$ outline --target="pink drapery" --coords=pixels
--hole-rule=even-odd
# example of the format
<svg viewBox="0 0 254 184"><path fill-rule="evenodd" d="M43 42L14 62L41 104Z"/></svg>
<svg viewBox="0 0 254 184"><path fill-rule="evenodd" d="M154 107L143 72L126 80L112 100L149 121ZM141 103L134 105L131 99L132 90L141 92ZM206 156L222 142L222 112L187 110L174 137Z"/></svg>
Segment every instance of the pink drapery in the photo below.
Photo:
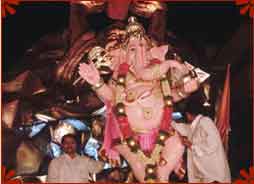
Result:
<svg viewBox="0 0 254 184"><path fill-rule="evenodd" d="M122 134L118 125L118 123L115 115L113 111L113 107L111 103L109 102L105 102L106 108L106 123L104 132L104 136L103 149L105 150L106 156L110 159L119 160L119 153L113 149L112 148L112 143L113 139L121 138L122 136Z"/></svg>
<svg viewBox="0 0 254 184"><path fill-rule="evenodd" d="M140 134L136 137L138 137L139 144L142 151L149 152L150 152L154 149L156 138L158 134L158 129L154 129L152 130L148 133L142 134Z"/></svg>
<svg viewBox="0 0 254 184"><path fill-rule="evenodd" d="M163 117L160 125L160 130L168 131L168 130L172 128L171 125L172 118L173 108L171 107L164 107Z"/></svg>

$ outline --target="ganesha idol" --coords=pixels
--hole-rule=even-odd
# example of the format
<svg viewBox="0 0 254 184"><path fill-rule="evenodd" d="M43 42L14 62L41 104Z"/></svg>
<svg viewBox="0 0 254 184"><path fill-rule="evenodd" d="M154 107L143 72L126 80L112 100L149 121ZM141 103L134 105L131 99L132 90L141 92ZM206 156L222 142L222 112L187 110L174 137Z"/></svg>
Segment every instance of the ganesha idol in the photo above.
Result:
<svg viewBox="0 0 254 184"><path fill-rule="evenodd" d="M181 136L171 125L173 108L173 104L179 101L198 89L200 81L195 72L189 65L174 59L167 60L165 57L168 51L168 45L156 46L152 39L147 37L144 29L141 24L136 21L135 17L130 17L126 29L126 35L124 41L117 46L113 47L106 45L105 48L100 47L96 47L91 50L88 55L88 63L81 63L79 69L79 73L82 79L87 81L106 106L106 121L102 151L108 159L119 161L121 155L127 160L135 176L139 182L168 182L169 175L173 172L179 175L183 174L182 161L184 146L181 140ZM113 71L112 77L106 84L100 75L100 67L107 63L108 67Z"/></svg>

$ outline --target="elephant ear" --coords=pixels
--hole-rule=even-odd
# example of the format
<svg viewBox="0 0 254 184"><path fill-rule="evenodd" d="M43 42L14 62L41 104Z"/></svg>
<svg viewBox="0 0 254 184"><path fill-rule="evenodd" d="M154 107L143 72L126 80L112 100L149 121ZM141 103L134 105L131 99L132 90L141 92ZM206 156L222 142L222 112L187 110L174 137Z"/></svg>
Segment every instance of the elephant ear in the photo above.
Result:
<svg viewBox="0 0 254 184"><path fill-rule="evenodd" d="M164 45L159 47L154 47L150 50L152 58L153 59L158 59L162 61L163 61L167 60L165 58L168 51L168 45Z"/></svg>

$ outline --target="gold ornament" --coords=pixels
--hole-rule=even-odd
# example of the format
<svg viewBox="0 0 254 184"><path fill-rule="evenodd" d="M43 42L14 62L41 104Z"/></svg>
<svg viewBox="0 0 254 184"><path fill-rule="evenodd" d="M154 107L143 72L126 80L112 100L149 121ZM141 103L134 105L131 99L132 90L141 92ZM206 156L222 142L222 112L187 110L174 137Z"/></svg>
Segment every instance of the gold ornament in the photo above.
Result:
<svg viewBox="0 0 254 184"><path fill-rule="evenodd" d="M167 76L168 75L164 74L161 76L161 80L167 80Z"/></svg>
<svg viewBox="0 0 254 184"><path fill-rule="evenodd" d="M147 165L151 164L152 165L156 164L159 160L162 148L164 147L158 144L156 144L155 148L153 150L153 152L152 152L150 157L148 157L139 149L137 153L137 155L141 162L146 164Z"/></svg>
<svg viewBox="0 0 254 184"><path fill-rule="evenodd" d="M173 99L171 96L166 96L165 95L164 100L165 105L170 107L173 106L173 101L172 103Z"/></svg>
<svg viewBox="0 0 254 184"><path fill-rule="evenodd" d="M145 34L145 30L142 25L138 22L137 21L136 17L132 17L134 16L130 17L128 20L128 24L129 23L126 28L127 36L130 37L132 36L140 38L144 36Z"/></svg>
<svg viewBox="0 0 254 184"><path fill-rule="evenodd" d="M124 113L124 109L123 108L119 108L118 111L120 113Z"/></svg>
<svg viewBox="0 0 254 184"><path fill-rule="evenodd" d="M137 152L138 150L138 145L135 140L131 137L129 139L128 137L126 141L127 143L127 144L131 150L131 152Z"/></svg>
<svg viewBox="0 0 254 184"><path fill-rule="evenodd" d="M153 179L148 179L147 178L146 183L155 183L157 181Z"/></svg>
<svg viewBox="0 0 254 184"><path fill-rule="evenodd" d="M160 71L160 65L156 64L156 66L155 64L152 70L152 75L154 79L157 78L159 78L161 76Z"/></svg>
<svg viewBox="0 0 254 184"><path fill-rule="evenodd" d="M157 177L156 176L156 168L157 168L156 164L148 164L146 165L145 174L146 174L145 179L146 181L150 181L152 178L153 182Z"/></svg>
<svg viewBox="0 0 254 184"><path fill-rule="evenodd" d="M159 138L161 141L165 141L166 137L165 135L160 135Z"/></svg>
<svg viewBox="0 0 254 184"><path fill-rule="evenodd" d="M101 78L98 83L92 86L92 89L95 91L99 89L105 84L102 78Z"/></svg>
<svg viewBox="0 0 254 184"><path fill-rule="evenodd" d="M150 174L154 173L154 169L152 168L150 168L146 171Z"/></svg>
<svg viewBox="0 0 254 184"><path fill-rule="evenodd" d="M160 157L159 164L161 166L165 166L167 163L167 161L162 157Z"/></svg>
<svg viewBox="0 0 254 184"><path fill-rule="evenodd" d="M127 94L126 99L128 102L132 102L135 101L136 97L136 93L133 91L128 91Z"/></svg>
<svg viewBox="0 0 254 184"><path fill-rule="evenodd" d="M118 85L117 84L116 89L115 104L122 103L123 102L125 98L124 93L125 89L124 86Z"/></svg>
<svg viewBox="0 0 254 184"><path fill-rule="evenodd" d="M117 83L120 85L124 85L125 83L125 77L123 76L119 76L117 80Z"/></svg>
<svg viewBox="0 0 254 184"><path fill-rule="evenodd" d="M171 96L171 90L169 82L167 79L163 79L162 81L161 79L161 85L162 91L164 96Z"/></svg>
<svg viewBox="0 0 254 184"><path fill-rule="evenodd" d="M110 73L111 69L110 69L112 65L112 58L104 48L97 46L95 46L89 51L88 56L88 60L93 62L94 63L96 68L100 71L101 74L106 74Z"/></svg>
<svg viewBox="0 0 254 184"><path fill-rule="evenodd" d="M124 115L125 113L124 104L122 103L118 103L116 107L117 109L117 113L120 115Z"/></svg>
<svg viewBox="0 0 254 184"><path fill-rule="evenodd" d="M143 115L144 119L148 120L152 119L153 115L153 108L151 107L142 107Z"/></svg>
<svg viewBox="0 0 254 184"><path fill-rule="evenodd" d="M135 141L133 140L132 139L129 143L129 144L131 147L135 146Z"/></svg>
<svg viewBox="0 0 254 184"><path fill-rule="evenodd" d="M165 142L168 138L169 137L169 133L162 130L160 130L159 133L157 140L157 144L162 145L160 146L164 146Z"/></svg>

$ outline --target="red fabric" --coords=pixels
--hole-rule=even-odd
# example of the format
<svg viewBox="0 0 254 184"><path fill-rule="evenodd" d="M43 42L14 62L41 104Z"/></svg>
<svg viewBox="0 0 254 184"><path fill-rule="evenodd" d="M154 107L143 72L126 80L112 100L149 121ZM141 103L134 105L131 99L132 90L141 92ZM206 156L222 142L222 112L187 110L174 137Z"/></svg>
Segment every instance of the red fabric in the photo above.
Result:
<svg viewBox="0 0 254 184"><path fill-rule="evenodd" d="M171 125L172 117L173 108L171 107L164 107L163 118L161 122L160 129L161 130L167 131L169 130Z"/></svg>
<svg viewBox="0 0 254 184"><path fill-rule="evenodd" d="M157 64L161 64L162 63L161 60L160 60L156 58L155 58L151 60L149 65Z"/></svg>
<svg viewBox="0 0 254 184"><path fill-rule="evenodd" d="M118 119L117 117L119 125L124 138L127 138L133 135L133 133L129 125L129 124L128 120L126 116L118 116Z"/></svg>
<svg viewBox="0 0 254 184"><path fill-rule="evenodd" d="M230 129L230 65L228 65L227 68L227 72L225 81L224 86L221 102L217 113L216 121L216 125L220 133L222 140L223 143L225 147L225 149L227 148L228 140L228 133Z"/></svg>
<svg viewBox="0 0 254 184"><path fill-rule="evenodd" d="M129 67L129 64L125 63L123 63L119 66L118 73L120 75L124 75L124 76L128 73L130 65Z"/></svg>
<svg viewBox="0 0 254 184"><path fill-rule="evenodd" d="M120 160L120 158L119 153L112 148L112 140L115 139L121 138L122 134L117 122L117 120L114 113L113 112L112 104L111 103L106 101L105 103L106 107L106 123L104 133L103 149L105 150L106 156L110 159L116 160Z"/></svg>
<svg viewBox="0 0 254 184"><path fill-rule="evenodd" d="M128 13L129 5L131 1L132 0L108 0L108 2L107 13L110 18L119 20L123 20L127 17Z"/></svg>
<svg viewBox="0 0 254 184"><path fill-rule="evenodd" d="M155 146L156 139L158 134L158 129L154 129L152 130L148 133L140 134L138 135L138 139L141 150L147 152L147 153L151 153Z"/></svg>

